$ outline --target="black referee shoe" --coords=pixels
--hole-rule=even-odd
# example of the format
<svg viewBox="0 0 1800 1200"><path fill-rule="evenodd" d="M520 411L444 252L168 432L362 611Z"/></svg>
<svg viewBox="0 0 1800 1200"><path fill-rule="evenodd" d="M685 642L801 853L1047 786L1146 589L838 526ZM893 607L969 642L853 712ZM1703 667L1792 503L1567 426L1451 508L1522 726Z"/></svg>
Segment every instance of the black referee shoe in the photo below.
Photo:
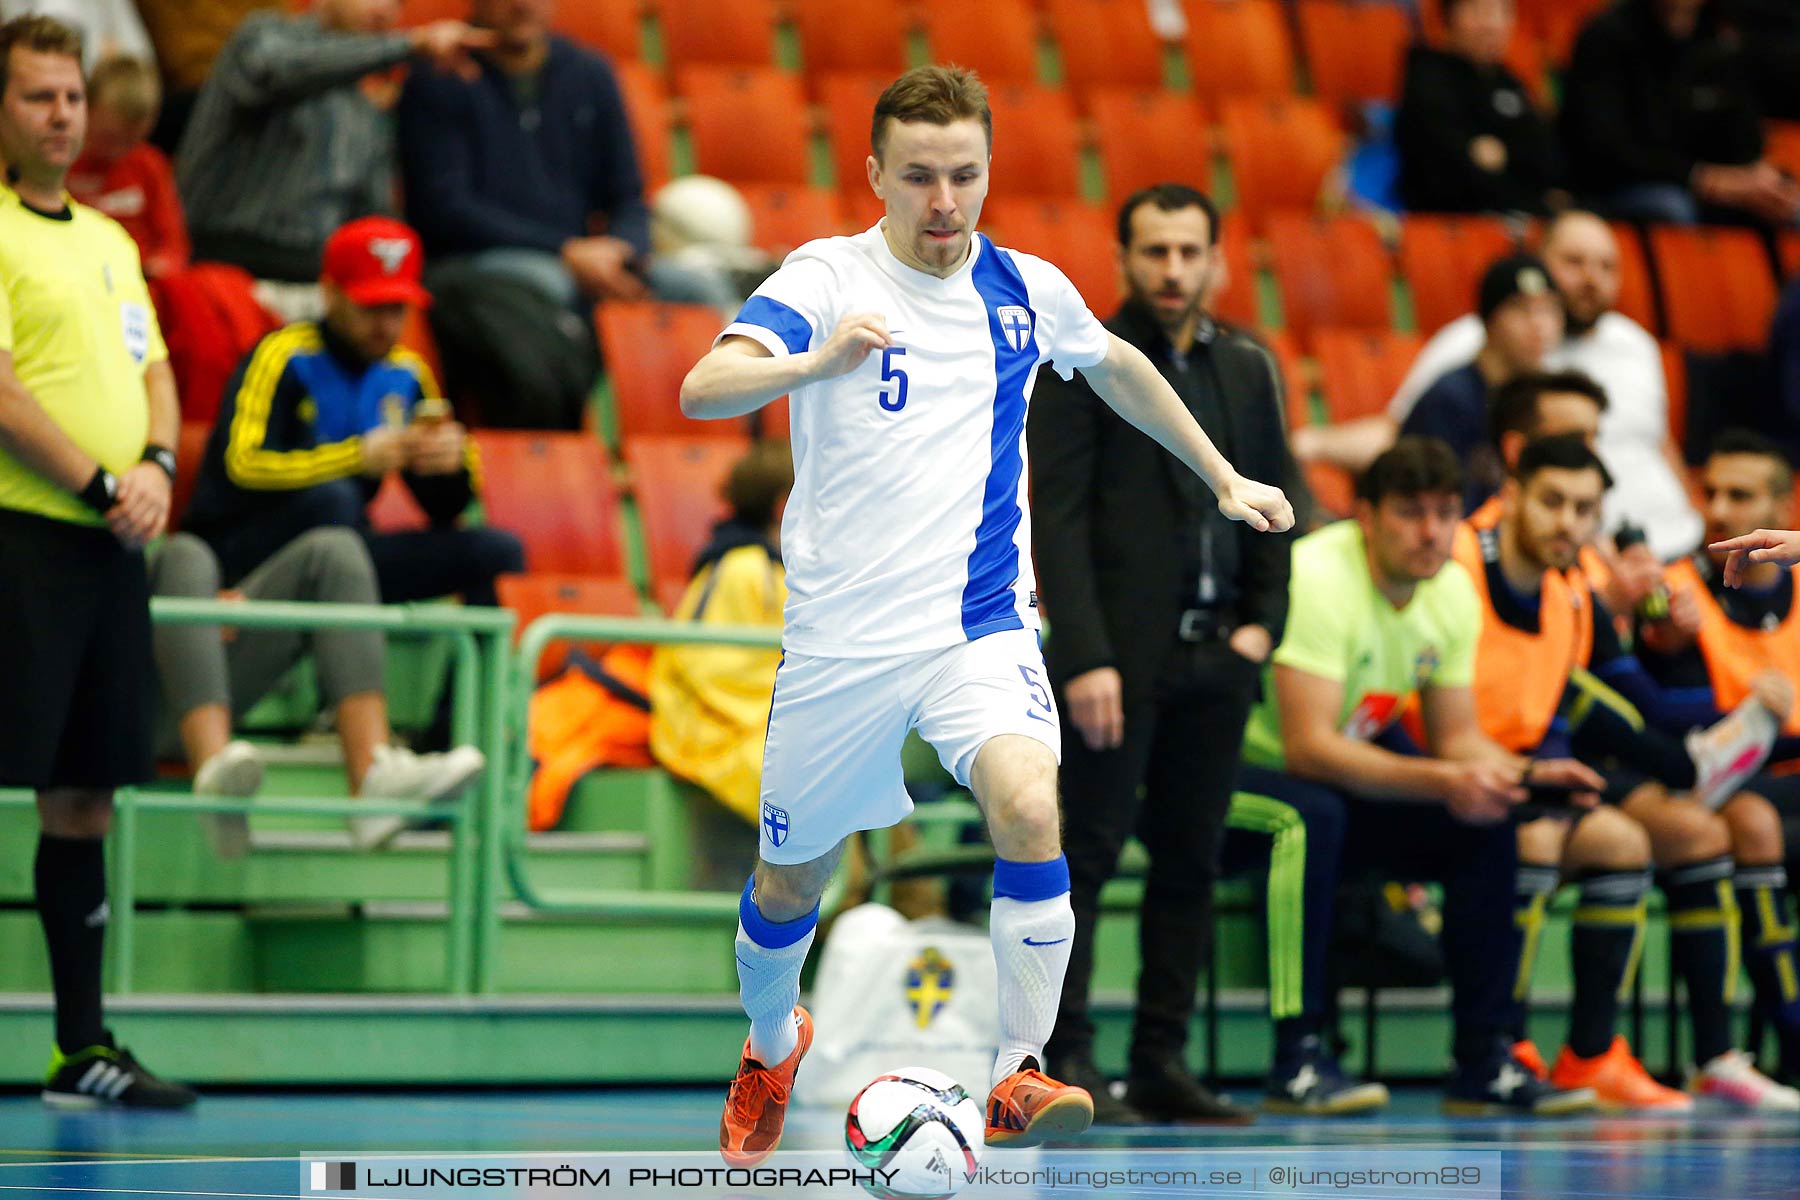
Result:
<svg viewBox="0 0 1800 1200"><path fill-rule="evenodd" d="M192 1106L198 1098L191 1089L161 1079L140 1064L128 1049L103 1044L90 1046L67 1056L55 1049L41 1097L48 1107L77 1111L106 1106L176 1109Z"/></svg>

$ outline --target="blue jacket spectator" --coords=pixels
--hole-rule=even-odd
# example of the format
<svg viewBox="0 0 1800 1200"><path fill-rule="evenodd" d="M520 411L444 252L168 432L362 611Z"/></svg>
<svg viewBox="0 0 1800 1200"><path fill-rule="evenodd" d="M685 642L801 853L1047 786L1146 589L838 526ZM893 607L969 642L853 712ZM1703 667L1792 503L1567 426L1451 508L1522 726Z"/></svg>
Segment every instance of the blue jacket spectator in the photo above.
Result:
<svg viewBox="0 0 1800 1200"><path fill-rule="evenodd" d="M643 292L639 272L649 252L648 214L636 152L619 86L607 60L551 33L525 5L493 15L479 2L472 13L477 23L491 26L499 43L472 74L414 70L399 105L401 158L408 217L420 233L429 257L476 256L484 267L523 278L572 306L585 298L630 298Z"/></svg>

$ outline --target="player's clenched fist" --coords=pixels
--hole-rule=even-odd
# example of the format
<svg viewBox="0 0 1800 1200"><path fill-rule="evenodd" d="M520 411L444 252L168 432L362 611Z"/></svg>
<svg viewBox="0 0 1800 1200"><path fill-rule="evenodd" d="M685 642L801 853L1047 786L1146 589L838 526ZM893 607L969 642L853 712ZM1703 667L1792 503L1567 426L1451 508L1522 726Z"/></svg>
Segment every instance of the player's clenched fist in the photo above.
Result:
<svg viewBox="0 0 1800 1200"><path fill-rule="evenodd" d="M815 369L811 374L815 380L834 379L856 369L873 350L889 348L893 343L884 317L880 314L866 312L849 314L843 317L825 343L816 351Z"/></svg>
<svg viewBox="0 0 1800 1200"><path fill-rule="evenodd" d="M1218 510L1229 519L1244 522L1260 532L1285 532L1294 525L1294 516L1291 506L1281 489L1239 476L1234 476L1220 488L1218 495Z"/></svg>

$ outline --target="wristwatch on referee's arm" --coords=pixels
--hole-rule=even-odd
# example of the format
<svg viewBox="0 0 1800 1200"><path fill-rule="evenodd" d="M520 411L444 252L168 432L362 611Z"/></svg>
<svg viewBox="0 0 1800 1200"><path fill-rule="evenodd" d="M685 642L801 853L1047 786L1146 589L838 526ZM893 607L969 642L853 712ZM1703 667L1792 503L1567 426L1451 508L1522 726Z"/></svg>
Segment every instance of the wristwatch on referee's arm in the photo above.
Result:
<svg viewBox="0 0 1800 1200"><path fill-rule="evenodd" d="M86 485L77 493L77 497L96 512L104 514L111 510L115 503L118 489L118 479L103 466L99 466Z"/></svg>
<svg viewBox="0 0 1800 1200"><path fill-rule="evenodd" d="M147 445L141 456L140 461L154 464L165 472L172 486L175 481L177 472L177 460L174 451L168 447L152 443Z"/></svg>

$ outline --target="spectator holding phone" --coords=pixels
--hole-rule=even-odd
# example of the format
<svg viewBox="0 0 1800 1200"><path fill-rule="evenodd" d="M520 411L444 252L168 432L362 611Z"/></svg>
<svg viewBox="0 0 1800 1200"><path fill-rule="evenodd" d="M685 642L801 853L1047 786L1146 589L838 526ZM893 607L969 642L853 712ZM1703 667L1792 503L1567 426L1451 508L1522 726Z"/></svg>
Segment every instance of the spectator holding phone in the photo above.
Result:
<svg viewBox="0 0 1800 1200"><path fill-rule="evenodd" d="M324 320L289 325L263 338L245 359L226 391L183 527L208 543L220 562L223 584L231 588L302 533L323 526L349 526L361 534L374 564L382 601L392 603L458 594L468 603L494 605L496 575L523 570L523 549L514 535L492 528L459 528L456 521L471 500L478 458L462 426L450 417L429 367L417 355L397 345L409 306L430 302L420 282L420 245L411 228L377 216L353 221L336 231L327 244L322 282L327 310ZM430 519L429 530L384 534L371 531L365 511L386 475L396 472Z"/></svg>

